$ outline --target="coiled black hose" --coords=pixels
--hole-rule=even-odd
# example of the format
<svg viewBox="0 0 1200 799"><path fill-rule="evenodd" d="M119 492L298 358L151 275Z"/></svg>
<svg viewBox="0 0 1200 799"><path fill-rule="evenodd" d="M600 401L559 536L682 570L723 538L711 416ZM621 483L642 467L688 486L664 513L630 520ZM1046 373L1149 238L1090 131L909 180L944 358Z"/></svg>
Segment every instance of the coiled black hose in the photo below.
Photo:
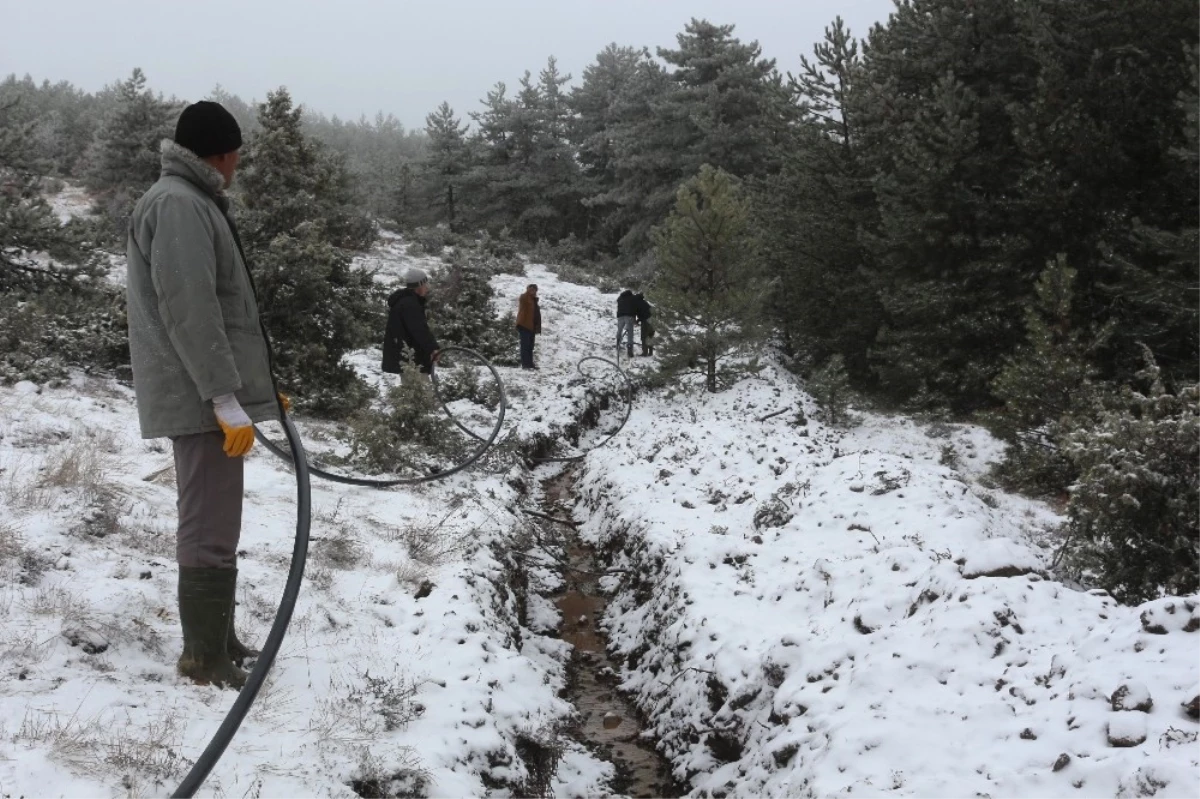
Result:
<svg viewBox="0 0 1200 799"><path fill-rule="evenodd" d="M477 360L489 370L498 387L499 395L499 409L495 423L489 435L485 438L474 433L459 422L450 411L446 402L437 394L444 410L455 424L473 438L481 442L469 458L449 469L430 475L420 477L376 479L352 477L325 470L316 466L308 467L311 474L326 480L342 484L364 487L383 488L407 485L416 485L443 479L468 468L483 456L495 441L501 431L507 408L507 401L502 379L494 365L486 358L473 350L461 347L446 347L441 350L442 357L451 352L463 353ZM256 430L257 439L269 450L286 461L292 458L289 453ZM436 363L430 373L436 392L438 385L436 377Z"/></svg>
<svg viewBox="0 0 1200 799"><path fill-rule="evenodd" d="M580 454L569 456L534 458L535 462L549 463L556 462L562 463L579 461L585 458L587 454L608 444L620 433L630 418L632 413L634 388L632 381L624 370L615 362L600 356L586 356L577 363L576 367L581 376L587 377L583 369L583 364L589 361L597 361L611 366L624 380L626 388L626 407L624 416L617 428L602 441Z"/></svg>
<svg viewBox="0 0 1200 799"><path fill-rule="evenodd" d="M171 797L192 797L202 784L218 761L236 733L257 696L279 651L294 611L302 580L308 549L310 527L311 491L307 458L296 428L281 408L281 419L291 450L291 459L294 465L297 485L297 526L291 564L281 601L273 624L259 656L244 685L214 736Z"/></svg>

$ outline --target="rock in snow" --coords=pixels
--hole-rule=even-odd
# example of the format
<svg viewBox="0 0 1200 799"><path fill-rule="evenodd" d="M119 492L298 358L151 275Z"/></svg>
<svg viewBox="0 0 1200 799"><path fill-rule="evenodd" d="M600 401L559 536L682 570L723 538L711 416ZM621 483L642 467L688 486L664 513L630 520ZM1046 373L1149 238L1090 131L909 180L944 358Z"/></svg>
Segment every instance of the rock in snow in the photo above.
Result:
<svg viewBox="0 0 1200 799"><path fill-rule="evenodd" d="M1140 713L1116 712L1109 717L1107 732L1108 741L1111 747L1131 747L1138 746L1146 741L1147 735L1147 727L1146 716Z"/></svg>
<svg viewBox="0 0 1200 799"><path fill-rule="evenodd" d="M1153 701L1149 691L1144 684L1137 682L1129 682L1121 685L1112 695L1111 704L1113 711L1138 711L1149 713L1153 706Z"/></svg>
<svg viewBox="0 0 1200 799"><path fill-rule="evenodd" d="M966 555L966 560L962 567L962 576L968 579L983 577L1012 577L1026 574L1042 569L1041 560L1033 550L1007 538L997 538L975 544Z"/></svg>

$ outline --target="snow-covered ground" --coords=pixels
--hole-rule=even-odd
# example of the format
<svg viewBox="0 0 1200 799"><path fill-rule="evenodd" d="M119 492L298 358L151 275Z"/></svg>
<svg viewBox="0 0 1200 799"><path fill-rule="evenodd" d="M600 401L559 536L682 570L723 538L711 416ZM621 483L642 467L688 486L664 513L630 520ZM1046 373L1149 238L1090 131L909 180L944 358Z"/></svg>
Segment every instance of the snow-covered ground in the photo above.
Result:
<svg viewBox="0 0 1200 799"><path fill-rule="evenodd" d="M997 444L979 429L865 415L861 426L848 431L831 430L812 419L814 407L792 377L771 369L721 395L642 399L621 438L588 458L577 517L587 520L585 536L612 554L613 567L633 572L607 578L616 595L607 620L611 644L624 659L624 686L634 693L677 771L702 796L1195 796L1200 794L1200 756L1196 722L1180 707L1200 692L1200 598L1158 600L1138 608L1122 607L1101 592L1076 591L1048 577L1045 530L1057 520L1045 506L982 487L978 479L999 452ZM798 427L793 412L758 421L783 408L804 408L810 421Z"/></svg>
<svg viewBox="0 0 1200 799"><path fill-rule="evenodd" d="M290 630L268 683L236 738L202 790L204 795L354 796L353 781L379 779L383 790L433 796L470 796L517 786L528 778L517 746L545 739L572 711L560 697L568 648L561 640L520 630L510 585L512 539L525 523L520 507L525 466L515 460L489 473L472 472L423 487L381 491L313 481L313 540L306 580ZM180 640L175 599L173 470L168 442L140 440L132 391L114 381L80 377L61 390L26 383L0 389L0 754L0 796L164 795L174 787L217 728L234 694L187 684L173 672ZM285 581L295 523L295 483L284 464L258 446L248 458L245 521L241 546L238 625L245 640L264 641ZM506 428L520 445L554 439L581 413L588 384L573 369L582 346L567 339L563 347L542 345L540 373L503 369L511 400ZM602 309L612 304L593 289L559 284L546 270L530 267L530 277L497 279L504 301L513 303L529 278L543 284L546 324L599 334ZM559 795L596 795L612 769L568 740L554 782ZM400 246L386 238L378 254L384 279L409 265ZM377 377L377 349L355 356L358 368Z"/></svg>
<svg viewBox="0 0 1200 799"><path fill-rule="evenodd" d="M1001 448L980 429L863 414L861 425L845 432L820 425L802 384L770 367L719 396L642 392L624 433L584 461L575 514L612 568L607 627L624 681L680 778L700 796L1193 796L1200 792L1199 728L1180 706L1200 693L1200 598L1161 600L1133 609L1059 583L1048 573L1057 519L1047 507L985 487L981 479ZM522 507L535 507L547 466L533 471L519 455L550 445L567 454L589 391L614 382L598 364L580 376L575 365L584 355L612 355L614 295L560 281L545 267L530 264L525 274L496 277L498 313L512 311L527 282L539 283L545 332L538 342L539 372L502 369L510 401L506 459L425 487L378 491L313 481L313 543L296 615L267 685L201 795L244 796L505 796L533 783L523 758L551 739L564 750L552 786L557 796L606 796L611 767L557 732L573 711L562 695L569 647L551 633L559 613L548 599L529 595L524 627L512 576L525 528ZM174 566L174 492L169 444L139 439L132 392L115 381L78 377L66 388L0 386L0 796L159 796L171 791L221 722L234 694L187 684L173 672L179 645ZM285 581L295 522L294 478L282 463L258 447L248 459L238 623L245 640L263 642ZM412 264L435 272L439 258L409 258L403 240L386 234L361 264L389 285ZM329 426L297 420L316 448L330 447ZM350 359L367 378L379 382L377 349ZM552 571L533 574L530 585L549 593L557 583ZM67 195L56 208L78 214L81 198Z"/></svg>

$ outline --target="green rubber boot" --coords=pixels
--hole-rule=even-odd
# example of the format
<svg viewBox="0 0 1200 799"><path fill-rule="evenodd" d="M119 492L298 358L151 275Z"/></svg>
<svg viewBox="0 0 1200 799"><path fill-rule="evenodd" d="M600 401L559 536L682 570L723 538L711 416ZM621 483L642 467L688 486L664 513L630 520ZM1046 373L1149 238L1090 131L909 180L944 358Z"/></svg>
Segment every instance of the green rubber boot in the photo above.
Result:
<svg viewBox="0 0 1200 799"><path fill-rule="evenodd" d="M233 663L238 666L246 666L248 661L253 661L262 653L258 650L247 646L237 638L235 627L236 605L236 568L235 571L235 589L233 593L234 598L230 603L229 624L226 647L228 655Z"/></svg>
<svg viewBox="0 0 1200 799"><path fill-rule="evenodd" d="M179 610L184 642L183 651L177 663L177 671L197 684L240 689L245 683L247 674L232 663L227 648L237 570L228 569L189 567L180 566L179 571Z"/></svg>

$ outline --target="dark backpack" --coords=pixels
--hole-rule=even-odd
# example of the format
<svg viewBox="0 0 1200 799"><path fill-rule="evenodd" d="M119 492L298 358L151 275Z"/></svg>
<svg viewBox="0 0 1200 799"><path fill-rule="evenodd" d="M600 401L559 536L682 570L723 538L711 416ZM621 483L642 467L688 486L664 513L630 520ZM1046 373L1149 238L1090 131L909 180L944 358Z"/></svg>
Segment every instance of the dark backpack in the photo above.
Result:
<svg viewBox="0 0 1200 799"><path fill-rule="evenodd" d="M637 315L643 320L649 319L652 315L652 307L649 302L645 300L645 298L639 295L637 298Z"/></svg>

